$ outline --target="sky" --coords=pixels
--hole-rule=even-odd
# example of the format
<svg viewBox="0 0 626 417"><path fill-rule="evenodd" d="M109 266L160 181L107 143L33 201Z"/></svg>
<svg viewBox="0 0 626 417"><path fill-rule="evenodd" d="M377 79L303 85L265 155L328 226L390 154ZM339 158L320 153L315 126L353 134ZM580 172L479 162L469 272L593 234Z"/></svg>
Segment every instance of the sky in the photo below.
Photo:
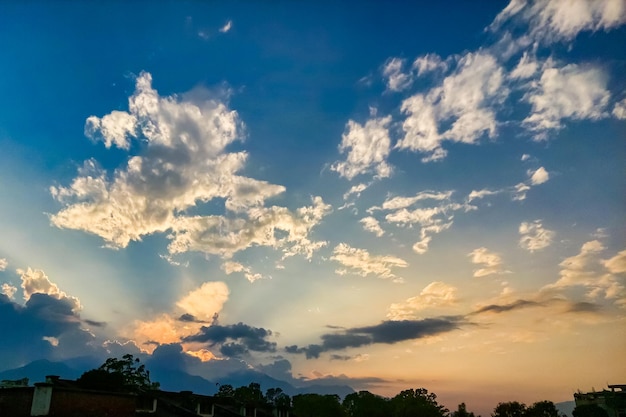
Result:
<svg viewBox="0 0 626 417"><path fill-rule="evenodd" d="M405 388L427 387L451 410L460 402L486 416L499 401L571 401L573 392L625 382L626 314L626 175L626 4L622 0L514 1L479 2L225 2L1 2L0 11L0 370L15 368L37 359L64 360L87 355L105 358L129 352L155 362L164 361L213 381L235 370L253 369L290 382L342 383L388 396Z"/></svg>

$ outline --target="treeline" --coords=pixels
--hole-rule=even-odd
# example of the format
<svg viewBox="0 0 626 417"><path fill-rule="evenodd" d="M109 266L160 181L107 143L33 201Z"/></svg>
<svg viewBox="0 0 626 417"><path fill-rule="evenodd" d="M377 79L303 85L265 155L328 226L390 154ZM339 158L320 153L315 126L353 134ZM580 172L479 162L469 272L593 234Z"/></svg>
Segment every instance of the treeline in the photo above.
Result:
<svg viewBox="0 0 626 417"><path fill-rule="evenodd" d="M236 388L229 384L220 385L216 397L234 405L256 408L271 413L276 411L287 412L298 417L476 417L473 412L467 411L465 403L459 404L457 410L451 412L437 401L437 396L424 388L403 390L392 398L384 397L365 391L349 394L343 400L337 395L301 394L291 397L278 388L270 388L263 393L259 383L252 383ZM134 391L154 390L159 388L159 383L151 381L149 372L133 355L124 355L122 359L110 358L99 368L85 372L77 381L81 387L96 389ZM552 401L541 401L528 406L522 403L514 401L499 403L494 409L490 417L562 417ZM575 408L573 417L608 417L608 412L596 405L582 405Z"/></svg>

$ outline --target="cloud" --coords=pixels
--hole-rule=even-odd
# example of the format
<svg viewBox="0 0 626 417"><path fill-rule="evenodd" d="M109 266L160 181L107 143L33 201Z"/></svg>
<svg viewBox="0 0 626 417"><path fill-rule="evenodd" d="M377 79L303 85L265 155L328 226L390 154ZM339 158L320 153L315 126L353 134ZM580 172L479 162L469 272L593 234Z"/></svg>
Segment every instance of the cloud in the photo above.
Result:
<svg viewBox="0 0 626 417"><path fill-rule="evenodd" d="M74 356L100 353L97 347L96 340L93 334L81 328L81 321L80 317L74 308L74 304L70 298L58 298L53 294L33 292L29 296L24 306L11 301L5 294L0 294L0 332L3 336L3 342L0 346L0 369L14 368L39 359L59 360Z"/></svg>
<svg viewBox="0 0 626 417"><path fill-rule="evenodd" d="M384 321L377 325L352 328L347 329L341 332L322 334L320 344L312 344L305 347L291 346L286 347L287 353L304 353L308 359L319 357L321 353L365 346L373 344L393 344L404 341L423 338L449 332L457 329L466 322L461 317L440 317L418 320Z"/></svg>
<svg viewBox="0 0 626 417"><path fill-rule="evenodd" d="M281 247L285 252L310 254L324 244L317 242L309 242L307 234L330 208L318 197L314 197L314 206L298 208L295 213L281 207L264 207L265 201L285 191L284 187L236 174L245 167L247 152L227 152L227 146L244 137L243 124L235 111L229 109L223 100L229 92L209 92L199 89L182 96L161 97L153 87L151 74L143 72L137 77L135 93L129 98L129 112L114 112L101 118L92 115L87 121L87 130L92 137L99 135L107 146L115 145L125 149L133 135L141 143L140 154L130 156L127 163L110 174L101 168L95 160L87 160L70 186L51 186L51 193L64 207L50 218L54 226L79 230L98 235L112 248L124 248L132 241L139 241L144 236L169 231L169 254L175 254L192 250L227 256L253 245ZM223 199L225 215L189 216L187 212L215 199ZM286 231L289 236L282 240L273 235L276 230ZM311 215L311 209L319 216Z"/></svg>
<svg viewBox="0 0 626 417"><path fill-rule="evenodd" d="M230 275L232 273L239 272L243 272L245 277L251 283L257 280L262 278L262 275L258 273L253 273L250 267L247 267L239 263L231 261L227 261L222 264L222 268L226 274Z"/></svg>
<svg viewBox="0 0 626 417"><path fill-rule="evenodd" d="M343 196L344 201L346 200L353 195L354 195L358 198L363 191L368 188L369 184L360 183L351 187Z"/></svg>
<svg viewBox="0 0 626 417"><path fill-rule="evenodd" d="M391 58L384 64L382 72L383 76L387 81L387 90L397 92L405 90L411 86L413 79L411 72L402 72L406 62L404 59L396 58Z"/></svg>
<svg viewBox="0 0 626 417"><path fill-rule="evenodd" d="M404 268L408 266L407 262L397 257L389 255L383 256L371 256L368 251L364 249L353 248L345 243L340 243L334 248L333 253L330 259L340 263L344 268L338 269L336 272L341 275L349 273L353 273L364 277L370 274L376 275L381 278L392 279L395 283L403 281L392 272L392 268Z"/></svg>
<svg viewBox="0 0 626 417"><path fill-rule="evenodd" d="M211 319L215 314L220 312L224 304L228 299L229 291L225 283L221 282L205 282L198 288L190 292L175 304L186 312L196 317Z"/></svg>
<svg viewBox="0 0 626 417"><path fill-rule="evenodd" d="M224 356L231 357L238 357L248 353L249 351L262 352L276 352L276 343L267 340L272 334L272 332L263 328L252 327L241 322L236 324L223 326L223 325L216 324L209 326L202 326L199 333L182 338L186 342L195 342L208 343L211 345L220 345L220 351Z"/></svg>
<svg viewBox="0 0 626 417"><path fill-rule="evenodd" d="M228 20L225 24L225 25L220 28L219 31L222 33L226 33L230 31L232 27L233 23L232 20Z"/></svg>
<svg viewBox="0 0 626 417"><path fill-rule="evenodd" d="M517 65L511 72L508 77L515 80L522 79L528 79L532 77L536 74L539 69L539 64L535 58L533 57L527 52L524 52Z"/></svg>
<svg viewBox="0 0 626 417"><path fill-rule="evenodd" d="M616 118L622 120L626 119L626 98L616 103L615 103L614 107L612 111L612 115Z"/></svg>
<svg viewBox="0 0 626 417"><path fill-rule="evenodd" d="M529 300L520 299L513 302L506 304L493 304L484 306L478 309L470 314L494 313L498 313L497 314L526 308L531 307L541 306L541 304L535 301Z"/></svg>
<svg viewBox="0 0 626 417"><path fill-rule="evenodd" d="M547 65L538 81L534 82L529 91L525 94L524 99L531 105L532 113L522 121L522 125L535 133L535 140L546 140L550 130L559 130L563 128L562 119L582 120L587 119L596 120L607 116L605 111L610 98L610 92L606 89L607 81L606 75L601 69L590 66L580 66L573 63L560 68L557 68Z"/></svg>
<svg viewBox="0 0 626 417"><path fill-rule="evenodd" d="M387 319L395 321L400 320L415 319L415 312L428 308L434 308L454 305L457 301L457 288L442 282L437 281L431 283L424 288L418 296L412 297L401 303L392 303L388 310Z"/></svg>
<svg viewBox="0 0 626 417"><path fill-rule="evenodd" d="M543 290L562 289L579 286L587 289L586 296L592 299L602 296L606 299L614 299L618 305L626 306L626 295L624 285L615 274L623 273L626 268L626 250L620 252L608 260L602 260L599 255L606 249L600 241L592 240L583 244L578 254L565 259L559 264L561 268L560 277L555 283L545 286Z"/></svg>
<svg viewBox="0 0 626 417"><path fill-rule="evenodd" d="M369 217L362 218L359 222L362 224L364 229L370 232L375 234L378 238L379 237L383 236L385 232L381 227L380 224L377 219L371 216L367 216Z"/></svg>
<svg viewBox="0 0 626 417"><path fill-rule="evenodd" d="M531 183L533 186L536 185L542 184L548 181L550 177L548 171L546 171L544 167L541 167L534 171L528 171L528 174L530 178Z"/></svg>
<svg viewBox="0 0 626 417"><path fill-rule="evenodd" d="M419 93L408 98L401 104L401 112L407 116L403 124L404 137L396 143L396 148L426 153L423 162L441 159L446 156L446 151L441 147L444 140L474 144L485 134L495 138L497 128L494 105L503 101L509 92L504 84L504 72L494 57L484 51L475 53L468 53L458 60L455 72L445 77L441 85L434 87L425 94ZM440 132L440 126L451 125L447 130Z"/></svg>
<svg viewBox="0 0 626 417"><path fill-rule="evenodd" d="M626 250L624 250L619 252L613 257L609 259L602 262L604 266L610 273L615 274L626 273Z"/></svg>
<svg viewBox="0 0 626 417"><path fill-rule="evenodd" d="M418 77L434 71L441 71L445 72L448 68L448 65L443 61L439 55L432 53L430 53L423 56L417 57L413 63L412 68L417 71L417 75Z"/></svg>
<svg viewBox="0 0 626 417"><path fill-rule="evenodd" d="M552 231L544 228L540 220L536 220L533 222L522 222L519 227L519 232L521 236L519 243L520 247L529 251L532 252L546 248L551 244L556 234Z"/></svg>
<svg viewBox="0 0 626 417"><path fill-rule="evenodd" d="M509 272L503 269L503 263L501 258L497 253L491 252L486 247L482 247L474 250L467 255L471 257L471 262L478 265L481 265L481 268L474 270L473 277L481 277L496 274L501 274Z"/></svg>
<svg viewBox="0 0 626 417"><path fill-rule="evenodd" d="M386 161L390 151L391 140L389 134L388 126L391 121L391 115L383 118L376 118L367 121L364 126L352 120L349 120L346 127L348 131L342 135L342 141L339 147L341 153L348 153L345 161L337 162L331 166L331 169L339 173L339 175L350 180L359 175L371 172L375 173L377 177L384 178L390 176L392 171L391 166Z"/></svg>
<svg viewBox="0 0 626 417"><path fill-rule="evenodd" d="M386 222L395 224L399 227L412 227L417 225L419 229L419 240L414 244L413 249L416 253L421 254L427 252L429 243L432 239L432 235L443 232L452 226L455 211L461 210L466 212L477 208L466 203L461 204L450 201L453 191L441 192L424 191L410 197L397 197L389 198L383 202L382 207L372 207L367 211L371 213L378 210L391 211L384 216ZM420 206L412 208L415 204Z"/></svg>
<svg viewBox="0 0 626 417"><path fill-rule="evenodd" d="M490 28L497 31L507 21L518 23L529 24L529 35L535 40L545 44L561 41L571 41L582 31L610 30L626 22L626 6L622 0L571 0L566 2L557 0L540 0L529 2L521 0L511 0L509 4L494 20Z"/></svg>
<svg viewBox="0 0 626 417"><path fill-rule="evenodd" d="M82 308L79 300L75 297L69 296L64 292L60 290L58 286L50 281L44 271L36 269L31 269L30 266L27 270L17 269L16 271L20 276L22 282L21 286L23 290L24 301L28 301L33 294L37 293L49 295L60 300L65 300L72 305L73 311L78 311Z"/></svg>
<svg viewBox="0 0 626 417"><path fill-rule="evenodd" d="M6 259L2 258L0 258L0 271L4 271L7 267L8 265L8 261Z"/></svg>
<svg viewBox="0 0 626 417"><path fill-rule="evenodd" d="M17 290L17 288L16 287L12 285L4 282L0 288L0 293L4 294L5 295L10 299L12 300Z"/></svg>

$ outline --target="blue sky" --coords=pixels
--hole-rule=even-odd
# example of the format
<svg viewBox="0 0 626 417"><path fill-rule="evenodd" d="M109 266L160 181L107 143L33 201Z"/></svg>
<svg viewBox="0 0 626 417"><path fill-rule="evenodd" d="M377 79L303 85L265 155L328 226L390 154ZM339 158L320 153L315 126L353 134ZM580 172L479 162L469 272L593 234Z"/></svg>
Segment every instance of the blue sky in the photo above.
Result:
<svg viewBox="0 0 626 417"><path fill-rule="evenodd" d="M575 389L598 388L623 376L625 286L624 174L626 118L626 7L621 0L511 2L388 5L380 3L201 2L123 3L8 3L0 6L0 196L0 278L3 315L0 369L13 368L42 357L59 360L86 354L105 357L125 350L147 356L171 345L198 374L211 378L248 366L282 378L346 381L353 386L389 395L408 387L424 386L438 394L449 408L462 401L484 413L499 401L568 400Z"/></svg>

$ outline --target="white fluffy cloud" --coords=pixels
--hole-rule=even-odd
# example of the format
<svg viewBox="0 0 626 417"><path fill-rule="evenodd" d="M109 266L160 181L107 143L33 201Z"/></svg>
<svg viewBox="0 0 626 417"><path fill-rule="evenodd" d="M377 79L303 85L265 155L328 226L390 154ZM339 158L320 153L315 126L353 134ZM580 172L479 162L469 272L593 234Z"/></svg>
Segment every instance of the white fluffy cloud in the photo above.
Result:
<svg viewBox="0 0 626 417"><path fill-rule="evenodd" d="M336 261L344 267L335 271L341 275L352 273L362 276L366 276L372 274L384 279L391 279L395 282L402 282L402 279L398 277L392 272L392 268L404 268L408 266L407 262L400 258L391 255L377 256L372 256L366 249L353 248L343 242L334 247L333 254L330 259Z"/></svg>
<svg viewBox="0 0 626 417"><path fill-rule="evenodd" d="M555 236L555 232L544 228L540 220L536 220L533 222L522 222L519 227L519 232L521 236L519 243L520 247L529 251L532 252L546 248L551 244Z"/></svg>
<svg viewBox="0 0 626 417"><path fill-rule="evenodd" d="M247 157L245 152L227 152L226 146L242 137L242 125L236 112L231 110L219 98L207 98L205 92L179 97L161 97L153 87L151 75L143 72L136 80L136 90L129 100L129 113L116 111L101 118L93 116L87 119L87 130L92 138L101 137L107 147L114 145L124 149L129 147L129 139L134 136L142 139L141 153L130 157L126 166L118 169L111 175L100 168L95 160L86 161L79 174L68 187L51 187L51 194L65 206L50 219L55 226L86 231L104 239L108 246L122 248L146 235L170 231L169 237L172 241L169 248L171 254L194 250L229 256L254 244L265 244L283 248L286 252L309 254L322 244L307 240L308 232L330 208L317 197L313 207L301 207L295 213L281 207L264 207L265 200L284 192L284 187L236 174L244 167ZM228 215L188 216L184 212L216 198L222 198ZM279 239L272 236L262 236L275 230L288 231L289 238Z"/></svg>
<svg viewBox="0 0 626 417"><path fill-rule="evenodd" d="M390 151L391 140L389 134L388 126L391 121L391 116L381 118L376 118L367 121L364 126L351 120L347 124L347 132L343 134L341 143L339 149L341 153L347 153L346 161L337 162L332 165L331 169L337 172L342 176L350 180L358 175L373 172L377 176L382 178L390 176L392 170L386 161Z"/></svg>
<svg viewBox="0 0 626 417"><path fill-rule="evenodd" d="M603 264L610 273L615 274L626 273L626 250L623 250L610 259L603 261Z"/></svg>
<svg viewBox="0 0 626 417"><path fill-rule="evenodd" d="M262 275L258 273L254 273L250 267L247 267L237 262L231 261L227 261L222 264L222 268L225 273L229 275L233 273L243 273L247 280L252 283L257 280L262 278Z"/></svg>
<svg viewBox="0 0 626 417"><path fill-rule="evenodd" d="M491 28L495 29L508 20L513 19L528 23L530 35L536 41L547 43L563 40L572 40L580 31L589 31L608 30L616 27L626 22L626 4L621 0L538 0L530 2L522 0L511 0L509 4L495 19Z"/></svg>
<svg viewBox="0 0 626 417"><path fill-rule="evenodd" d="M448 67L447 63L441 59L439 55L431 53L420 57L416 58L412 65L413 69L417 71L417 75L418 77L437 70L446 71Z"/></svg>
<svg viewBox="0 0 626 417"><path fill-rule="evenodd" d="M418 296L412 297L401 303L395 303L390 306L386 317L390 320L407 320L416 319L416 312L428 308L445 307L453 305L457 302L457 288L453 286L437 281L431 283L422 290Z"/></svg>
<svg viewBox="0 0 626 417"><path fill-rule="evenodd" d="M0 258L0 271L4 271L7 267L8 265L8 261L6 259L2 258Z"/></svg>
<svg viewBox="0 0 626 417"><path fill-rule="evenodd" d="M532 185L537 185L542 184L548 181L550 177L548 171L543 167L541 167L534 171L528 171L528 175L530 179Z"/></svg>
<svg viewBox="0 0 626 417"><path fill-rule="evenodd" d="M383 76L387 81L387 89L396 92L405 90L412 84L413 80L411 72L404 72L405 60L398 58L391 58L384 64L382 72Z"/></svg>
<svg viewBox="0 0 626 417"><path fill-rule="evenodd" d="M456 70L444 79L441 85L434 87L427 94L418 93L408 98L402 103L401 110L407 117L403 123L404 137L397 143L396 147L425 153L424 162L443 158L447 154L441 145L444 140L474 144L484 133L493 138L496 133L496 125L495 110L491 107L505 99L509 92L503 84L504 77L503 70L494 57L487 53L469 53L459 59ZM440 128L444 123L451 124L447 130L440 132Z"/></svg>
<svg viewBox="0 0 626 417"><path fill-rule="evenodd" d="M60 300L68 301L72 306L73 311L77 311L82 308L79 299L75 297L69 296L64 292L60 290L56 284L51 282L46 274L42 270L36 269L31 269L30 267L25 270L21 269L15 270L19 274L22 281L21 285L23 292L24 300L28 301L33 294L38 293L46 294Z"/></svg>
<svg viewBox="0 0 626 417"><path fill-rule="evenodd" d="M562 119L569 119L580 120L587 119L596 120L606 116L605 111L610 98L610 94L606 87L607 83L606 75L601 69L589 66L580 66L573 63L560 68L557 68L547 65L538 81L534 82L529 92L525 94L524 99L531 104L532 113L522 121L523 125L535 134L535 140L546 140L549 130L557 130L563 128Z"/></svg>
<svg viewBox="0 0 626 417"><path fill-rule="evenodd" d="M378 238L384 235L384 231L381 227L379 221L375 218L371 216L367 216L369 217L362 218L359 222L362 224L364 229L370 232L375 234Z"/></svg>
<svg viewBox="0 0 626 417"><path fill-rule="evenodd" d="M496 274L500 274L509 272L503 269L503 263L499 254L489 251L485 246L474 250L467 255L471 257L471 262L477 265L481 265L479 269L474 270L473 277L481 277Z"/></svg>

